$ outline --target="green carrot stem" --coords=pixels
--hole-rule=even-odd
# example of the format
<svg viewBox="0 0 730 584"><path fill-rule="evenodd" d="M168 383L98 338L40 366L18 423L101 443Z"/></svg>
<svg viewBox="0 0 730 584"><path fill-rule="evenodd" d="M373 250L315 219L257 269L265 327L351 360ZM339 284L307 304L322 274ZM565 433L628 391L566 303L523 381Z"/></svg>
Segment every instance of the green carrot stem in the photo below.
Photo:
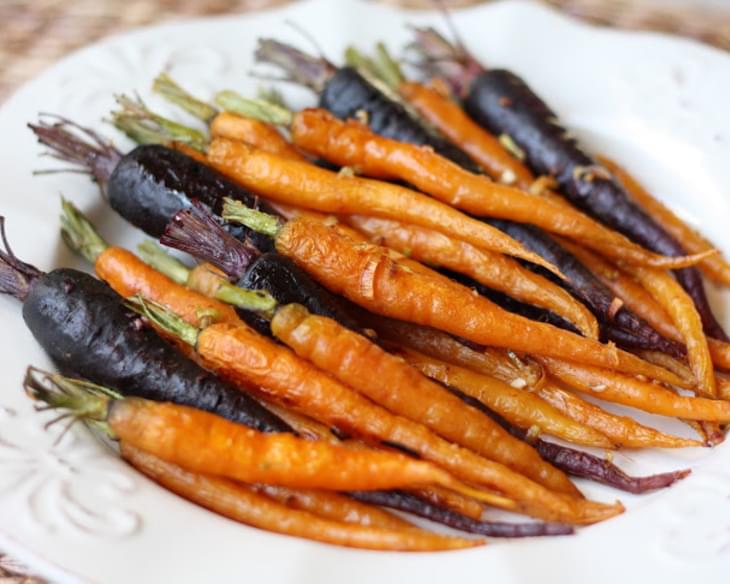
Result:
<svg viewBox="0 0 730 584"><path fill-rule="evenodd" d="M147 240L137 246L138 252L142 260L156 270L164 274L178 284L183 285L187 284L190 274L190 269L179 260L168 253L158 244L151 240Z"/></svg>
<svg viewBox="0 0 730 584"><path fill-rule="evenodd" d="M135 99L122 95L115 98L121 109L112 113L112 123L134 141L140 144L166 144L172 141L182 142L199 151L205 151L209 142L207 136L202 132L166 118L153 112L139 99Z"/></svg>
<svg viewBox="0 0 730 584"><path fill-rule="evenodd" d="M108 243L100 236L91 222L73 203L61 197L62 213L60 218L62 238L69 248L82 256L93 265L100 254L109 247Z"/></svg>
<svg viewBox="0 0 730 584"><path fill-rule="evenodd" d="M367 73L372 76L378 76L378 71L375 63L373 60L362 53L354 46L351 45L346 48L344 55L346 64L359 70Z"/></svg>
<svg viewBox="0 0 730 584"><path fill-rule="evenodd" d="M271 124L281 126L288 126L292 123L293 116L292 112L282 106L260 99L255 99L245 98L236 92L231 90L224 90L215 95L215 102L223 109L247 117L253 118Z"/></svg>
<svg viewBox="0 0 730 584"><path fill-rule="evenodd" d="M67 410L67 415L61 417L73 417L90 423L112 436L111 428L106 423L111 403L123 397L119 394L110 389L79 379L74 379L57 374L48 373L29 365L22 385L26 393L32 400L44 402L51 409Z"/></svg>
<svg viewBox="0 0 730 584"><path fill-rule="evenodd" d="M399 64L392 56L383 42L377 42L375 50L376 56L373 62L377 71L379 78L391 88L397 89L405 79Z"/></svg>
<svg viewBox="0 0 730 584"><path fill-rule="evenodd" d="M151 300L147 299L140 295L135 295L126 299L125 304L128 308L148 319L156 327L191 346L196 347L200 329L184 321L179 315L160 304Z"/></svg>
<svg viewBox="0 0 730 584"><path fill-rule="evenodd" d="M161 95L167 100L177 105L195 117L207 124L209 124L218 113L217 108L194 97L184 89L166 73L163 72L158 75L153 82L153 90Z"/></svg>
<svg viewBox="0 0 730 584"><path fill-rule="evenodd" d="M255 231L269 236L270 237L275 237L283 225L280 219L266 213L246 207L243 203L227 197L224 201L222 216L224 220L235 223L241 224Z"/></svg>
<svg viewBox="0 0 730 584"><path fill-rule="evenodd" d="M269 319L273 317L273 313L279 303L265 290L251 290L239 287L223 280L215 293L215 298L221 301L243 309L256 312Z"/></svg>
<svg viewBox="0 0 730 584"><path fill-rule="evenodd" d="M278 302L265 290L251 290L236 286L225 280L221 280L213 298L246 310L257 312L266 317L272 317ZM191 270L153 241L148 240L138 246L139 253L144 262L180 285L187 285L191 274Z"/></svg>

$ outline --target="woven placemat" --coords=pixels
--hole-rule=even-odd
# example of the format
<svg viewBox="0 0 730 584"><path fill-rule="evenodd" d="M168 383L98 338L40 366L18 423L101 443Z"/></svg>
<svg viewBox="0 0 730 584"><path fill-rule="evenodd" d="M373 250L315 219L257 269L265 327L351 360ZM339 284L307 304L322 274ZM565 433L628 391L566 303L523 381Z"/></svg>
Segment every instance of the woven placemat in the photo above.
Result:
<svg viewBox="0 0 730 584"><path fill-rule="evenodd" d="M285 4L290 0L141 0L0 0L0 103L17 87L69 52L105 36L138 26L204 15L237 13ZM593 23L631 29L654 30L688 36L730 51L730 0L726 10L694 7L681 7L663 0L542 0L547 3ZM41 580L27 575L26 569L0 553L0 584L42 584ZM417 8L433 6L434 0L381 0L388 3ZM442 0L449 7L461 7L489 0Z"/></svg>

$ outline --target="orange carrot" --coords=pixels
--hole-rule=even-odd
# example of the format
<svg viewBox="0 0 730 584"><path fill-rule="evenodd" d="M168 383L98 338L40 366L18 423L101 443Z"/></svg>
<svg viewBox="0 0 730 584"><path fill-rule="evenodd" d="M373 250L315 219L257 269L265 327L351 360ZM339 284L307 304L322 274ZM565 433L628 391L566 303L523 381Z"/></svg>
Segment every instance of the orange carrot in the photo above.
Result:
<svg viewBox="0 0 730 584"><path fill-rule="evenodd" d="M418 261L437 267L443 267L468 276L479 282L525 303L548 309L574 324L588 338L598 338L598 323L593 314L565 290L546 278L527 269L508 257L480 249L436 231L383 219L352 215L344 218L347 223L368 236L373 240L396 250Z"/></svg>
<svg viewBox="0 0 730 584"><path fill-rule="evenodd" d="M477 351L468 347L446 334L407 323L372 316L366 323L375 329L381 338L400 343L417 351L476 372L495 377L517 388L532 392L573 420L598 430L618 445L631 448L650 447L678 448L698 445L697 441L689 440L666 434L638 423L631 418L612 414L566 390L556 386L554 382L541 371L535 371L533 366L492 349Z"/></svg>
<svg viewBox="0 0 730 584"><path fill-rule="evenodd" d="M449 386L453 387L478 400L516 426L524 429L537 428L543 433L552 435L573 443L602 448L616 448L614 444L604 435L596 430L578 423L560 413L539 397L519 389L513 388L498 380L417 352L410 349L403 349L402 353L407 362L414 366L425 375Z"/></svg>
<svg viewBox="0 0 730 584"><path fill-rule="evenodd" d="M393 415L341 384L325 373L297 357L287 349L272 342L247 327L228 324L213 324L200 331L186 325L170 312L160 318L160 308L147 305L144 313L158 326L180 336L194 346L206 366L228 380L257 388L260 393L270 399L352 435L402 446L449 471L463 480L495 489L518 503L517 508L542 519L579 523L594 522L620 512L623 508L590 502L555 493L500 464L480 457L470 451L445 441L420 424ZM508 500L497 499L489 492L477 491L456 483L451 489L498 506L514 508Z"/></svg>
<svg viewBox="0 0 730 584"><path fill-rule="evenodd" d="M169 278L146 264L134 254L124 249L116 247L109 247L97 256L94 267L99 278L107 282L120 296L127 297L137 294L150 298L168 307L174 307L180 316L192 324L200 325L201 316L215 314L216 320L222 322L238 323L240 320L233 307L187 288L177 285Z"/></svg>
<svg viewBox="0 0 730 584"><path fill-rule="evenodd" d="M224 138L241 141L270 153L294 160L305 160L304 156L273 126L263 121L229 112L222 112L217 114L210 124L210 131L213 138Z"/></svg>
<svg viewBox="0 0 730 584"><path fill-rule="evenodd" d="M454 144L458 145L471 159L482 167L493 178L505 184L513 184L527 190L534 181L533 173L514 156L505 149L496 137L487 132L469 117L458 104L434 88L414 82L402 82L397 89L401 95L425 119L441 132Z"/></svg>
<svg viewBox="0 0 730 584"><path fill-rule="evenodd" d="M137 469L166 488L195 503L237 521L273 532L300 537L337 545L378 550L433 551L466 548L484 544L483 540L474 540L444 536L410 528L406 529L374 527L346 523L325 519L309 512L294 510L263 495L257 493L251 488L226 479L192 473L122 442L121 449L122 456Z"/></svg>
<svg viewBox="0 0 730 584"><path fill-rule="evenodd" d="M290 257L326 287L375 313L440 329L481 344L574 360L598 366L611 367L631 374L642 374L664 382L682 385L682 380L673 374L609 345L605 345L539 322L535 322L502 310L485 298L434 272L430 274L415 272L393 260L385 250L374 245L354 242L332 226L305 219L295 219L286 223L278 232L276 243L277 250ZM233 220L240 219L236 205L229 205L226 217Z"/></svg>
<svg viewBox="0 0 730 584"><path fill-rule="evenodd" d="M386 352L366 338L345 328L334 320L310 314L302 305L288 305L278 309L271 323L272 332L300 356L394 413L423 424L442 437L507 466L536 481L556 490L576 494L577 490L565 475L542 460L532 447L516 439L489 418L440 386L430 381L402 360ZM597 446L612 446L607 440L600 441L601 436L595 436ZM377 370L377 377L371 374Z"/></svg>
<svg viewBox="0 0 730 584"><path fill-rule="evenodd" d="M730 422L730 402L697 397L689 397L678 395L658 385L609 371L593 367L578 365L556 359L539 357L539 359L551 374L569 386L580 391L591 394L604 400L622 404L652 413L688 419L725 423Z"/></svg>
<svg viewBox="0 0 730 584"><path fill-rule="evenodd" d="M599 158L600 162L621 182L635 202L654 218L662 227L681 243L683 248L694 254L716 249L714 245L693 228L680 219L677 215L645 189L629 172L615 162L605 158ZM721 284L730 285L730 264L718 253L702 260L698 266L709 278Z"/></svg>
<svg viewBox="0 0 730 584"><path fill-rule="evenodd" d="M524 259L559 274L556 268L509 237L492 227L431 198L400 186L329 171L305 162L295 161L271 154L239 142L218 138L212 141L207 153L210 164L243 186L273 201L306 207L326 213L347 214L363 214L399 220L434 229L461 239L481 248L502 253Z"/></svg>
<svg viewBox="0 0 730 584"><path fill-rule="evenodd" d="M666 272L635 266L628 269L652 295L670 316L675 325L681 333L687 350L687 359L697 381L697 391L706 396L715 397L716 393L713 364L707 341L703 329L702 321L692 299L675 279Z"/></svg>
<svg viewBox="0 0 730 584"><path fill-rule="evenodd" d="M404 180L438 200L478 216L494 217L532 224L578 241L606 255L634 263L656 267L677 268L695 264L700 260L696 257L672 258L658 255L648 251L568 205L555 202L548 198L531 195L519 189L493 182L484 176L471 173L437 153L431 148L396 141L376 134L363 124L354 120L342 121L322 109L307 109L295 114L291 125L292 137L295 144L305 150L341 166L350 166L367 175L375 178Z"/></svg>
<svg viewBox="0 0 730 584"><path fill-rule="evenodd" d="M455 486L455 480L438 467L396 453L374 450L360 451L324 442L303 440L290 434L265 434L194 408L133 398L112 401L107 419L110 428L117 438L187 470L249 482L261 482L290 487L339 490L372 490L428 485Z"/></svg>

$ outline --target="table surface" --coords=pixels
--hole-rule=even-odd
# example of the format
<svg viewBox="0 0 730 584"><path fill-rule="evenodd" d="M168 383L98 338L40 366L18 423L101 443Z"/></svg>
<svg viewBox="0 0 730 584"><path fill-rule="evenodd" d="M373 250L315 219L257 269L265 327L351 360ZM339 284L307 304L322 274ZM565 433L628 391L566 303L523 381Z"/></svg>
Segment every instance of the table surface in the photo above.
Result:
<svg viewBox="0 0 730 584"><path fill-rule="evenodd" d="M142 25L179 20L196 16L239 13L285 4L293 0L159 0L54 0L1 0L0 5L0 69L0 103L24 82L36 76L45 68L75 49L111 34ZM542 0L570 14L598 24L631 29L662 31L692 37L730 51L730 0ZM42 584L41 580L28 575L25 568L0 552L0 584ZM388 3L417 8L434 6L434 0L381 0ZM443 0L444 4L455 8L490 0Z"/></svg>

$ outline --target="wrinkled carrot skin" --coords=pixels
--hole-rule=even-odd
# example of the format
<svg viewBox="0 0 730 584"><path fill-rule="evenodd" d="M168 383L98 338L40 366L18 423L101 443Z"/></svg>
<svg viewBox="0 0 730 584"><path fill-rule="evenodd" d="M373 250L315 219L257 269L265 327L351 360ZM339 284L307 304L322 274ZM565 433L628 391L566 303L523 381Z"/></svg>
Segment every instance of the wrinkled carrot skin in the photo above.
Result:
<svg viewBox="0 0 730 584"><path fill-rule="evenodd" d="M413 82L402 82L398 88L400 95L413 106L419 114L435 127L454 144L458 145L472 160L478 164L494 179L507 184L514 184L526 190L533 183L534 177L531 171L504 148L497 138L487 132L470 118L458 104L435 88Z"/></svg>
<svg viewBox="0 0 730 584"><path fill-rule="evenodd" d="M448 487L454 480L440 468L396 453L372 450L354 450L328 443L304 440L290 434L264 434L200 410L184 406L132 398L113 402L109 409L108 422L115 436L131 445L188 470L248 482L262 482L295 488L337 490L374 490L421 485L437 484Z"/></svg>
<svg viewBox="0 0 730 584"><path fill-rule="evenodd" d="M665 205L653 196L624 168L615 162L608 159L599 157L599 161L623 184L630 196L685 248L688 252L695 253L716 249L714 245L702 236L698 231L687 224ZM719 253L704 259L698 266L706 276L718 283L725 285L730 285L730 264Z"/></svg>
<svg viewBox="0 0 730 584"><path fill-rule="evenodd" d="M128 445L121 443L122 456L134 467L166 488L185 498L210 510L245 524L274 532L342 546L379 550L424 551L433 551L468 548L484 544L483 540L474 540L444 536L410 528L406 529L387 529L340 522L321 518L311 513L292 509L254 491L250 487L225 479L192 473Z"/></svg>
<svg viewBox="0 0 730 584"><path fill-rule="evenodd" d="M442 441L421 426L390 415L367 400L358 396L315 369L284 351L283 357L279 347L237 322L227 324L230 329L238 332L238 343L222 334L225 346L235 345L232 350L233 368L221 351L212 350L215 357L212 361L199 346L195 354L204 365L219 371L225 366L229 379L246 387L247 380L259 386L263 396L296 409L301 413L351 433L368 436L374 439L399 443L437 460L475 482L484 481L502 491L525 497L531 501L525 506L534 516L550 520L561 520L583 523L599 521L622 511L602 506L577 510L538 485L500 465L481 458L468 451ZM166 293L153 286L149 286L147 278L129 280L125 294L129 295L147 290L150 294L149 299L164 304L175 312L186 313L186 301L182 295ZM190 324L199 321L196 313L187 311ZM166 280L169 287L180 287L170 280ZM557 506L560 510L556 512L548 508ZM146 264L140 263L142 267L149 268ZM476 465L476 470L468 465Z"/></svg>
<svg viewBox="0 0 730 584"><path fill-rule="evenodd" d="M479 282L525 303L548 309L572 323L588 338L598 338L599 326L593 314L566 291L546 278L527 269L508 257L483 250L435 231L384 219L353 215L343 218L347 223L374 241L408 255L415 260L437 267L443 267L468 276Z"/></svg>
<svg viewBox="0 0 730 584"><path fill-rule="evenodd" d="M545 324L529 320L500 309L487 299L436 273L418 273L398 264L384 249L371 244L355 243L332 226L304 219L295 219L286 223L275 240L279 252L290 257L326 287L375 313L436 328L484 345L503 347L518 351L548 355L615 369L681 385L682 381L673 374L617 349Z"/></svg>
<svg viewBox="0 0 730 584"><path fill-rule="evenodd" d="M555 493L498 463L487 460L459 446L444 441L421 425L393 415L342 385L331 377L298 358L288 350L269 343L264 346L253 346L260 336L245 327L228 325L211 325L199 335L198 350L207 367L230 381L253 385L270 398L348 433L402 445L467 481L493 488L519 503L519 508L541 519L581 523L598 521L621 512L621 508L571 498Z"/></svg>
<svg viewBox="0 0 730 584"><path fill-rule="evenodd" d="M294 160L305 160L305 158L274 126L262 121L228 112L222 112L217 114L210 125L211 136L215 138L225 138L233 140L239 140L270 153Z"/></svg>
<svg viewBox="0 0 730 584"><path fill-rule="evenodd" d="M516 426L525 429L536 427L543 433L555 436L572 443L601 448L616 448L615 444L604 435L596 430L578 423L561 413L537 396L525 391L513 388L494 378L424 355L412 350L405 349L403 353L406 360L425 375L449 386L453 387L478 400Z"/></svg>
<svg viewBox="0 0 730 584"><path fill-rule="evenodd" d="M599 250L604 254L637 264L661 267L683 267L696 264L699 258L671 258L655 254L633 243L624 236L610 229L565 203L558 203L547 197L534 196L516 188L493 182L485 176L471 173L427 147L392 140L372 132L367 126L356 120L342 121L323 109L306 109L295 114L291 127L293 142L304 150L341 166L349 166L370 177L385 179L399 179L407 182L438 200L475 216L492 217L537 225L542 228L582 242Z"/></svg>
<svg viewBox="0 0 730 584"><path fill-rule="evenodd" d="M240 320L234 309L230 306L192 290L176 284L167 277L146 264L134 254L124 249L116 247L109 247L98 256L95 263L95 270L100 279L108 283L120 296L127 297L138 294L171 308L183 319L197 327L200 323L200 314L210 314L214 311L219 322L239 323Z"/></svg>
<svg viewBox="0 0 730 584"><path fill-rule="evenodd" d="M433 504L450 510L477 521L483 520L483 515L485 508L483 504L475 500L450 490L438 487L429 487L412 490L413 494Z"/></svg>
<svg viewBox="0 0 730 584"><path fill-rule="evenodd" d="M698 445L696 441L689 440L666 434L638 423L630 417L614 415L570 392L556 386L542 371L536 372L526 366L519 368L506 355L494 350L477 351L470 348L444 333L403 322L371 317L366 323L375 329L381 338L400 343L424 354L510 383L526 384L526 388L574 420L598 430L619 446L631 448L654 447L679 448Z"/></svg>
<svg viewBox="0 0 730 584"><path fill-rule="evenodd" d="M250 487L255 491L294 509L306 511L323 518L341 522L388 529L404 529L415 528L415 526L389 512L376 507L359 502L352 498L332 492L311 490L296 490L279 486L255 484Z"/></svg>
<svg viewBox="0 0 730 584"><path fill-rule="evenodd" d="M682 335L687 351L688 362L696 379L698 392L703 395L716 398L716 392L714 368L706 337L704 333L702 321L692 299L675 279L666 272L636 266L627 268L653 296L670 316L673 322Z"/></svg>
<svg viewBox="0 0 730 584"><path fill-rule="evenodd" d="M336 173L304 162L283 158L252 147L244 143L216 137L211 143L207 152L208 161L215 168L244 187L276 202L305 207L325 213L346 214L363 214L398 220L434 229L460 238L479 247L517 257L542 266L559 275L559 270L498 230L425 195L397 185Z"/></svg>
<svg viewBox="0 0 730 584"><path fill-rule="evenodd" d="M350 425L347 420L363 421L359 434L365 433L376 439L398 443L439 461L446 467L465 476L467 481L487 483L516 500L523 501L520 506L528 513L545 520L584 524L605 520L624 511L620 504L611 505L564 498L496 463L492 463L465 450L441 441L421 426L409 424L407 420L387 417L387 413L379 409L372 411L373 405L367 399L353 405L347 398L353 393L348 390L346 395L326 391L328 386L317 369L312 376L309 370L300 371L301 361L279 363L275 370L271 368L269 347L277 345L269 344L251 352L252 364L247 371L244 363L239 360L242 348L251 347L250 340L267 340L245 327L228 323L213 326L234 329L244 334L238 349L233 351L235 358L232 379L245 386L244 380L250 376L260 381L267 381L269 388L268 395L280 403L299 406L301 413L317 418L320 413L327 423L347 429ZM174 304L184 300L182 295L168 293L166 306L176 312L185 312L185 305ZM148 281L133 279L127 283L138 287L127 290L128 294L140 293ZM149 287L150 299L162 303L162 294L156 287ZM199 319L194 312L188 314L191 324ZM211 367L211 362L203 359L199 350L197 355ZM328 404L334 408L334 413L327 411ZM168 281L171 288L178 285ZM328 382L332 379L324 376Z"/></svg>
<svg viewBox="0 0 730 584"><path fill-rule="evenodd" d="M609 371L548 358L538 358L551 374L570 387L606 400L660 415L696 420L725 423L730 422L730 402L699 397L689 397L678 395L658 385Z"/></svg>
<svg viewBox="0 0 730 584"><path fill-rule="evenodd" d="M512 437L497 424L440 386L430 381L401 359L386 352L366 338L343 327L334 320L312 315L301 305L289 305L279 309L271 322L272 333L300 356L394 413L423 424L447 440L461 445L487 458L497 461L554 490L577 495L578 491L566 476L542 460L532 447Z"/></svg>

